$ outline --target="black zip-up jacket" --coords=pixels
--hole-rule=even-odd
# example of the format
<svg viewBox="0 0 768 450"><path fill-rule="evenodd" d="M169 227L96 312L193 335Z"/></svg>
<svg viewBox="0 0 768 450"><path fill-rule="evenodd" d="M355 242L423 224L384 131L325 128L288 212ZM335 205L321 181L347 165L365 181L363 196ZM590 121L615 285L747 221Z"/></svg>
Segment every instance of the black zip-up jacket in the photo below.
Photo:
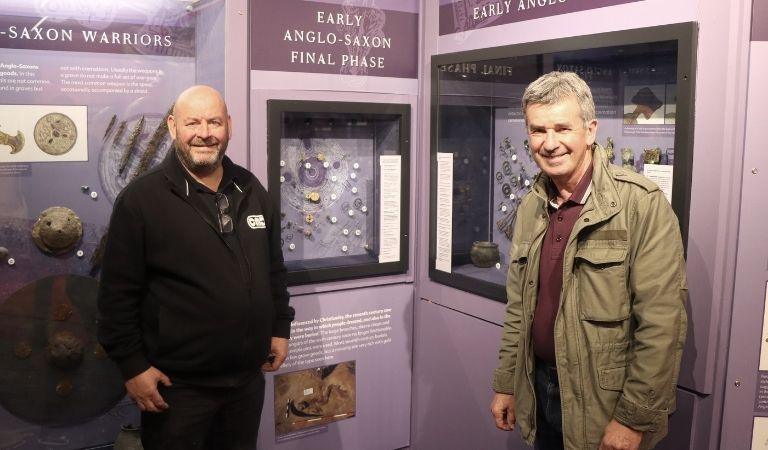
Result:
<svg viewBox="0 0 768 450"><path fill-rule="evenodd" d="M233 196L234 225L248 269L242 271L236 254L219 234L219 227L198 194L193 192L182 165L172 149L163 163L126 187L116 199L109 226L98 298L100 316L98 330L99 342L119 367L126 381L154 365L173 380L216 380L259 370L269 353L271 336L288 338L294 313L290 306L280 240L280 217L265 189L252 174L225 157L223 163L233 174L239 192Z"/></svg>

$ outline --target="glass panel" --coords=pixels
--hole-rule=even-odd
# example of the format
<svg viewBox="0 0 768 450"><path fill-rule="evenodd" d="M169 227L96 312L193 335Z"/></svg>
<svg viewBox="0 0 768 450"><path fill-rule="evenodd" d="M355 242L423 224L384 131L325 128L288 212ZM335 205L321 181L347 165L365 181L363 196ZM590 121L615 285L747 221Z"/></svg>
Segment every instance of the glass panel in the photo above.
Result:
<svg viewBox="0 0 768 450"><path fill-rule="evenodd" d="M503 300L508 256L518 205L531 188L539 171L529 149L521 100L526 86L540 75L555 70L576 72L590 85L595 102L598 121L598 143L604 147L611 163L644 174L658 183L671 202L673 168L675 159L676 99L676 83L678 72L678 40L622 45L491 59L482 59L482 50L458 62L449 55L440 55L441 61L454 60L434 67L438 89L436 121L433 126L433 152L452 154L453 165L452 188L452 228L450 272L436 269L435 260L447 255L436 255L435 228L433 223L430 274L432 278L472 292ZM433 191L446 180L433 180Z"/></svg>
<svg viewBox="0 0 768 450"><path fill-rule="evenodd" d="M283 254L290 274L305 273L304 282L346 278L393 271L391 267L375 269L380 263L402 263L400 247L407 243L399 237L406 230L400 226L406 210L401 203L401 195L394 196L395 203L387 202L387 186L403 192L402 131L403 114L352 112L297 111L293 108L271 116L280 123L279 142L270 143L270 169L278 171L279 199L281 209ZM396 239L382 238L380 232L393 232ZM369 271L362 273L354 269L366 266ZM273 110L280 105L273 100L269 105ZM277 149L278 161L271 160ZM296 283L298 278L289 276Z"/></svg>

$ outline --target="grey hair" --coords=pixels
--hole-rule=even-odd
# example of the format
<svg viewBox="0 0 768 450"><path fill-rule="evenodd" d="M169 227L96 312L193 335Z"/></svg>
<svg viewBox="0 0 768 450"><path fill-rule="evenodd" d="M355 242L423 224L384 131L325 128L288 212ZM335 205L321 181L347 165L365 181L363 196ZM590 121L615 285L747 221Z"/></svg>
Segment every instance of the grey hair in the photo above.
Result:
<svg viewBox="0 0 768 450"><path fill-rule="evenodd" d="M594 102L590 88L583 79L573 72L565 72L553 71L541 76L526 87L522 99L522 110L524 115L528 106L536 104L545 105L552 105L564 101L570 97L574 97L580 107L585 126L596 118Z"/></svg>

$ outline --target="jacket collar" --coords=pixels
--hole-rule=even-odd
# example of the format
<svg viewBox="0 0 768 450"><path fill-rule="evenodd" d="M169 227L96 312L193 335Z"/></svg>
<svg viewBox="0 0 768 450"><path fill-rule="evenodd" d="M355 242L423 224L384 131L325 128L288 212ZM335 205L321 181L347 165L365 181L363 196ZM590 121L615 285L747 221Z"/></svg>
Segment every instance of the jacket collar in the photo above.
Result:
<svg viewBox="0 0 768 450"><path fill-rule="evenodd" d="M188 199L191 187L188 178L189 174L183 166L176 154L175 142L162 163L162 169L166 178L171 183L171 189L179 195ZM221 183L228 183L229 178L233 181L236 189L243 193L251 188L252 181L252 177L251 173L235 164L225 155L222 160L222 165L225 169L225 173L232 175L226 180L223 178Z"/></svg>

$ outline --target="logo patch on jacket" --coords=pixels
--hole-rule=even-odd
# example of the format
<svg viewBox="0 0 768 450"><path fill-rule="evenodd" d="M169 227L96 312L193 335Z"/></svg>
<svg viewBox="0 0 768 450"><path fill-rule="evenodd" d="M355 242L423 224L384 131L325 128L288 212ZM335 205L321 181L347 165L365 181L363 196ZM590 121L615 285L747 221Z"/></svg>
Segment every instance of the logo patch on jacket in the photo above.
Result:
<svg viewBox="0 0 768 450"><path fill-rule="evenodd" d="M247 223L250 228L255 229L266 229L265 221L263 215L248 215L247 218Z"/></svg>

